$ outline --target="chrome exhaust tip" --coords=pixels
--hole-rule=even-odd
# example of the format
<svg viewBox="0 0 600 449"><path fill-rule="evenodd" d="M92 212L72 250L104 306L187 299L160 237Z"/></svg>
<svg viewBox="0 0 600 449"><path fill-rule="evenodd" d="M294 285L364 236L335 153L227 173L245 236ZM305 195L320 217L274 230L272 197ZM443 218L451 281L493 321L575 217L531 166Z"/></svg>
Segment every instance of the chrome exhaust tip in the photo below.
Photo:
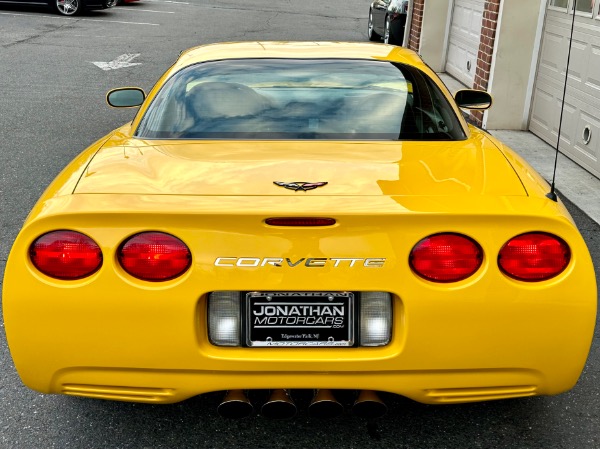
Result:
<svg viewBox="0 0 600 449"><path fill-rule="evenodd" d="M289 395L288 390L282 389L276 389L278 390L273 390L269 399L261 408L261 415L270 419L288 419L294 417L297 412L297 407Z"/></svg>
<svg viewBox="0 0 600 449"><path fill-rule="evenodd" d="M243 390L229 390L220 404L217 406L217 411L221 417L232 419L238 419L246 417L252 414L253 410L253 406L246 396Z"/></svg>
<svg viewBox="0 0 600 449"><path fill-rule="evenodd" d="M344 408L342 404L336 400L331 390L327 389L318 389L316 392L308 408L309 415L312 417L324 419L330 419L338 416L342 414L344 410Z"/></svg>
<svg viewBox="0 0 600 449"><path fill-rule="evenodd" d="M358 417L370 419L378 418L384 415L387 411L387 407L383 401L379 397L375 391L369 390L362 390L359 394L353 406L352 411Z"/></svg>

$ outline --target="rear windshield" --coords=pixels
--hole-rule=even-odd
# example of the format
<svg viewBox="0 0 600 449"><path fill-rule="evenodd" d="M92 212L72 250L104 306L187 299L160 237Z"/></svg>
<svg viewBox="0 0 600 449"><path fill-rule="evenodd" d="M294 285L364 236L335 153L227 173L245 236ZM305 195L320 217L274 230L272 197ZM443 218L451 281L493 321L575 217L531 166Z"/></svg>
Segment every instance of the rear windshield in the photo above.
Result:
<svg viewBox="0 0 600 449"><path fill-rule="evenodd" d="M141 120L135 136L151 139L326 139L347 140L364 139L387 140L462 140L466 138L457 117L443 94L431 79L421 71L411 66L381 61L332 59L328 60L282 59L237 59L201 63L183 69L168 80L157 95Z"/></svg>

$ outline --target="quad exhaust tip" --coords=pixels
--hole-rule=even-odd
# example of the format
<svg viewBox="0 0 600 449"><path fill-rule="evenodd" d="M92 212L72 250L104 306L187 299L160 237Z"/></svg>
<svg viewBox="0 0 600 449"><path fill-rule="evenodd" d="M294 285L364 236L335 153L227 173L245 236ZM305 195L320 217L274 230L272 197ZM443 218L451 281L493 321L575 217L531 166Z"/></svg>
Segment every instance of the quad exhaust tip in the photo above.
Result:
<svg viewBox="0 0 600 449"><path fill-rule="evenodd" d="M383 401L379 397L375 391L369 390L362 390L359 394L353 406L352 410L353 414L361 418L372 419L378 418L384 415L387 411L387 407Z"/></svg>
<svg viewBox="0 0 600 449"><path fill-rule="evenodd" d="M288 390L284 389L276 389L278 390L273 390L269 399L261 408L261 414L267 418L272 419L288 419L294 417L297 412L297 408L290 396Z"/></svg>
<svg viewBox="0 0 600 449"><path fill-rule="evenodd" d="M260 411L261 415L269 419L289 419L295 416L298 410L288 390L284 389L272 390L269 398ZM222 401L217 408L219 415L229 419L240 419L251 415L255 409L243 390L238 389L227 391ZM344 413L344 407L335 397L331 389L320 389L316 391L308 407L309 416L322 419L332 419ZM387 407L374 390L361 390L352 407L352 413L358 417L368 419L375 419L384 415L387 411Z"/></svg>
<svg viewBox="0 0 600 449"><path fill-rule="evenodd" d="M252 414L253 410L253 406L243 391L244 390L229 390L222 401L217 408L219 415L225 418L238 419L246 417Z"/></svg>
<svg viewBox="0 0 600 449"><path fill-rule="evenodd" d="M312 417L324 419L329 419L334 418L340 415L344 412L344 408L342 404L336 400L331 390L327 389L318 389L316 392L308 408L309 415Z"/></svg>

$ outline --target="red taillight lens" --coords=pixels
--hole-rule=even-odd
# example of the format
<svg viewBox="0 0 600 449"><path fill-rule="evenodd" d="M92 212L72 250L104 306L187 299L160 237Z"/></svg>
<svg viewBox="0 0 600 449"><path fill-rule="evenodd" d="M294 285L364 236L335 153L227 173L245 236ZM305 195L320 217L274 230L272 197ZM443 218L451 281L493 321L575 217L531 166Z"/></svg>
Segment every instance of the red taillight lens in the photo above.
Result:
<svg viewBox="0 0 600 449"><path fill-rule="evenodd" d="M422 240L412 249L409 264L416 274L430 281L447 283L461 281L473 275L481 266L483 258L483 252L480 246L470 238L462 235L449 233L433 235Z"/></svg>
<svg viewBox="0 0 600 449"><path fill-rule="evenodd" d="M554 277L561 273L569 264L571 256L570 249L566 242L553 235L539 232L519 235L506 243L499 252L498 263L501 270L508 276L518 280L529 281L543 281Z"/></svg>
<svg viewBox="0 0 600 449"><path fill-rule="evenodd" d="M79 232L64 230L50 232L39 237L32 243L29 249L30 260L39 271L52 278L64 280L74 280L84 278L96 272L102 266L102 253L98 245L89 237Z"/></svg>
<svg viewBox="0 0 600 449"><path fill-rule="evenodd" d="M179 239L171 235L158 232L145 232L133 236L124 242L118 252L118 260L125 271L138 279L149 281L164 281L176 278L184 273L189 267L191 263L191 253L187 246Z"/></svg>
<svg viewBox="0 0 600 449"><path fill-rule="evenodd" d="M280 218L269 218L265 220L265 223L272 226L281 226L304 227L310 227L331 226L336 224L336 220L332 218L308 217L282 217Z"/></svg>

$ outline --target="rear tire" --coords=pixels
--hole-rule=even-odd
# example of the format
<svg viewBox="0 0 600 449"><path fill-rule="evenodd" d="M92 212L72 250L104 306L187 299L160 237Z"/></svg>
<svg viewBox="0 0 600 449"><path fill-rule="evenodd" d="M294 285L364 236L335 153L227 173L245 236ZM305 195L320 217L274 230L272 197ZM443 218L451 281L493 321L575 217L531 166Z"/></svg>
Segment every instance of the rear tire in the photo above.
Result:
<svg viewBox="0 0 600 449"><path fill-rule="evenodd" d="M386 16L384 32L384 38L383 36L384 43L392 45L401 45L401 43L393 34L391 30L391 22L389 16Z"/></svg>
<svg viewBox="0 0 600 449"><path fill-rule="evenodd" d="M375 32L373 26L373 21L372 12L370 9L369 13L368 28L368 37L370 41L381 41L381 36Z"/></svg>
<svg viewBox="0 0 600 449"><path fill-rule="evenodd" d="M82 0L53 0L54 7L57 13L64 16L72 16L80 14L83 8L82 5Z"/></svg>
<svg viewBox="0 0 600 449"><path fill-rule="evenodd" d="M389 16L386 16L384 29L384 33L383 40L385 44L392 44L391 39L391 25L390 21Z"/></svg>

